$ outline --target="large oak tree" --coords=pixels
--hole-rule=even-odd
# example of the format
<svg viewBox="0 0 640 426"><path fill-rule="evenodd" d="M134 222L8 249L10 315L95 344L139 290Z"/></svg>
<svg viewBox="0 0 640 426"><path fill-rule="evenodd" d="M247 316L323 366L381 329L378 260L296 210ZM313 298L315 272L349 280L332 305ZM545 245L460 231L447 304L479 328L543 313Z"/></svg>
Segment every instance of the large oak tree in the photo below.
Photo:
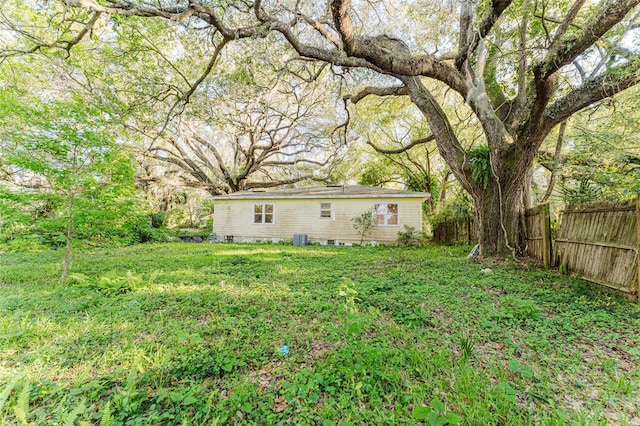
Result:
<svg viewBox="0 0 640 426"><path fill-rule="evenodd" d="M214 94L214 88L204 92L209 94L206 98L201 95L192 97L190 104L179 119L173 120L159 132L152 129L139 132L147 134L147 141L143 152L146 157L177 166L181 170L180 179L184 185L203 189L214 195L258 188L270 188L307 181L326 182L330 180L330 172L337 155L343 151L344 138L332 133L335 124L325 119L327 105L321 92L297 80L284 83L278 82L267 90L254 90L250 93L245 89L241 95L228 90L223 94Z"/></svg>
<svg viewBox="0 0 640 426"><path fill-rule="evenodd" d="M201 32L209 29L209 42L215 46L213 56L202 60L213 65L221 50L240 39L263 38L277 34L302 57L331 64L334 68L364 70L359 76L362 92L351 94L352 101L371 95L407 95L424 116L439 150L452 172L474 199L482 254L510 251L516 253L522 248L523 190L527 173L540 146L551 130L577 112L638 83L640 62L638 0L566 1L528 0L462 0L442 6L441 2L415 0L399 7L383 2L332 0L326 2L280 1L60 0L52 21L57 24L57 32L37 37L16 26L12 28L16 47L5 53L10 55L54 49L70 51L93 31L102 16L162 19L170 26L181 25L184 31ZM430 90L434 82L445 86L474 116L486 144L484 149L467 150L440 101ZM180 98L185 103L203 79L198 79Z"/></svg>

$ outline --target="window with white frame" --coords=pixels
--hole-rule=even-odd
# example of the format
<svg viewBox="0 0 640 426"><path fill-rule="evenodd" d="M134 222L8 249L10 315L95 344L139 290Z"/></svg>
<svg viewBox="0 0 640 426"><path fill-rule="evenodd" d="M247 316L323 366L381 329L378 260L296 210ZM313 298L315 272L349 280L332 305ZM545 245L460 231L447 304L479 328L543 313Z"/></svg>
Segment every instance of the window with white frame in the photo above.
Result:
<svg viewBox="0 0 640 426"><path fill-rule="evenodd" d="M259 204L254 204L254 212L253 218L254 216L253 223L256 224L270 224L274 223L274 208L273 204L261 203Z"/></svg>
<svg viewBox="0 0 640 426"><path fill-rule="evenodd" d="M398 211L398 204L394 203L376 203L373 207L373 221L376 226L395 226L399 224Z"/></svg>
<svg viewBox="0 0 640 426"><path fill-rule="evenodd" d="M333 217L332 212L332 203L326 202L321 202L320 205L320 218L331 218Z"/></svg>

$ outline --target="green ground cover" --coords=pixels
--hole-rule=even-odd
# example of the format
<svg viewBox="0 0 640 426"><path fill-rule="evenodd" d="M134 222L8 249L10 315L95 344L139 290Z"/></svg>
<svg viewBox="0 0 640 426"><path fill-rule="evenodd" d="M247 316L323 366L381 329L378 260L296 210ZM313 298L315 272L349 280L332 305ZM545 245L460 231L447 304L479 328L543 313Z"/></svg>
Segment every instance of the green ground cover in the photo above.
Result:
<svg viewBox="0 0 640 426"><path fill-rule="evenodd" d="M465 260L466 248L298 247L279 245L165 244L85 251L76 255L73 278L65 284L59 282L61 252L0 255L0 424L166 424L285 424L340 425L453 424L638 424L640 387L640 308L636 304L599 291L583 282L509 261L482 265Z"/></svg>

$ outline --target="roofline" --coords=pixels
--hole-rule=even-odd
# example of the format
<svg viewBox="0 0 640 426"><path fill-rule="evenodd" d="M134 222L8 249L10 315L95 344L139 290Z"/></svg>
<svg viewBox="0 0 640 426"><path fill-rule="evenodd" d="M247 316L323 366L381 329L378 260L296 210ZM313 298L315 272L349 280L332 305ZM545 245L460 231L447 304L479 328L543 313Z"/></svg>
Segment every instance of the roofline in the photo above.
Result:
<svg viewBox="0 0 640 426"><path fill-rule="evenodd" d="M417 198L425 200L431 198L431 193L420 192L404 194L390 194L386 193L374 194L335 194L313 195L271 195L267 192L258 192L251 194L244 194L241 196L225 195L209 197L212 200L239 200L272 199L333 199L337 198L348 199L372 199L395 198Z"/></svg>

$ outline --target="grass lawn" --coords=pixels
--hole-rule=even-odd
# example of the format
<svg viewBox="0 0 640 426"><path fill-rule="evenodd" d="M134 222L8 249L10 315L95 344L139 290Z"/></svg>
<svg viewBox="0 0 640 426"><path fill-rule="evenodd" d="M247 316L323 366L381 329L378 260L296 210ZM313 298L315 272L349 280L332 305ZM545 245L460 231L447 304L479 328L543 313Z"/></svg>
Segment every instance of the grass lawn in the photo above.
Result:
<svg viewBox="0 0 640 426"><path fill-rule="evenodd" d="M0 254L0 424L93 424L110 425L255 424L368 425L429 424L511 425L534 424L640 424L640 306L597 290L583 282L509 261L482 265L465 260L466 248L298 247L280 245L166 244L78 252L71 270L75 273L67 285L59 282L62 253Z"/></svg>

